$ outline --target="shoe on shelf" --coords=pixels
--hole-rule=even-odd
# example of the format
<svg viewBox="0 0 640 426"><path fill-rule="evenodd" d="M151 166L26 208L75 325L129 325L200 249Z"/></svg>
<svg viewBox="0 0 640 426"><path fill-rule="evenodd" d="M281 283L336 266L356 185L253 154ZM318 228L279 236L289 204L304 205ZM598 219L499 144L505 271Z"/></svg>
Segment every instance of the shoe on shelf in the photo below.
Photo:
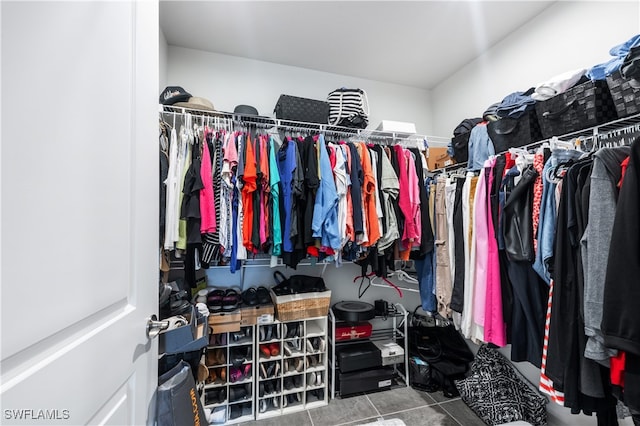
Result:
<svg viewBox="0 0 640 426"><path fill-rule="evenodd" d="M308 372L310 373L307 373L307 387L310 387L315 386L316 382L316 373L312 372Z"/></svg>
<svg viewBox="0 0 640 426"><path fill-rule="evenodd" d="M221 424L225 423L227 419L226 418L227 409L226 405L221 407L217 407L212 410L210 418L210 424Z"/></svg>
<svg viewBox="0 0 640 426"><path fill-rule="evenodd" d="M269 345L267 344L261 344L260 347L260 351L263 356L267 358L270 358L271 356L271 349Z"/></svg>
<svg viewBox="0 0 640 426"><path fill-rule="evenodd" d="M281 404L282 408L286 408L288 404L288 399L286 395L283 395Z"/></svg>
<svg viewBox="0 0 640 426"><path fill-rule="evenodd" d="M286 323L282 323L281 325L280 323L280 330L279 328L278 338L287 338L288 336L288 326Z"/></svg>
<svg viewBox="0 0 640 426"><path fill-rule="evenodd" d="M226 383L227 379L227 374L226 367L220 367L218 371L218 377L223 381L221 382Z"/></svg>
<svg viewBox="0 0 640 426"><path fill-rule="evenodd" d="M279 362L275 362L275 365L273 377L277 377L279 376L280 368L280 364Z"/></svg>
<svg viewBox="0 0 640 426"><path fill-rule="evenodd" d="M300 372L304 370L304 358L302 357L298 357L300 358L296 358L295 363L295 370L298 372Z"/></svg>
<svg viewBox="0 0 640 426"><path fill-rule="evenodd" d="M257 300L258 298L258 304L263 305L271 303L271 297L269 291L266 287L262 286L259 286L256 290Z"/></svg>
<svg viewBox="0 0 640 426"><path fill-rule="evenodd" d="M266 334L266 330L265 327L267 326L260 326L259 329L259 341L261 342L265 341Z"/></svg>
<svg viewBox="0 0 640 426"><path fill-rule="evenodd" d="M264 382L264 395L265 394L267 395L272 394L275 392L272 381L268 381ZM261 382L260 386L262 386L263 385Z"/></svg>
<svg viewBox="0 0 640 426"><path fill-rule="evenodd" d="M242 413L242 410L239 404L235 404L237 405L232 405L230 408L230 414L229 418L231 419L235 419L241 417Z"/></svg>
<svg viewBox="0 0 640 426"><path fill-rule="evenodd" d="M243 380L243 375L241 370L237 368L232 366L229 370L229 380L232 384L233 383Z"/></svg>
<svg viewBox="0 0 640 426"><path fill-rule="evenodd" d="M260 402L259 408L259 412L262 413L266 412L268 408L267 401L266 399L262 399Z"/></svg>
<svg viewBox="0 0 640 426"><path fill-rule="evenodd" d="M273 325L268 325L270 326L266 326L266 330L265 341L269 341L273 339L274 337L273 329Z"/></svg>
<svg viewBox="0 0 640 426"><path fill-rule="evenodd" d="M260 365L260 374L261 378L266 379L268 377L267 374L267 373L264 362L263 364L262 362Z"/></svg>
<svg viewBox="0 0 640 426"><path fill-rule="evenodd" d="M225 402L227 398L227 393L226 388L222 387L218 395L218 402L221 403Z"/></svg>
<svg viewBox="0 0 640 426"><path fill-rule="evenodd" d="M278 356L280 353L280 343L278 342L276 342L269 345L270 351L271 356Z"/></svg>
<svg viewBox="0 0 640 426"><path fill-rule="evenodd" d="M286 356L290 356L292 355L292 351L291 347L287 344L289 342L284 342L282 346L283 347L283 351L285 355Z"/></svg>
<svg viewBox="0 0 640 426"><path fill-rule="evenodd" d="M302 388L303 386L303 375L301 374L293 377L293 380L295 388Z"/></svg>
<svg viewBox="0 0 640 426"><path fill-rule="evenodd" d="M242 368L242 373L245 379L250 378L251 376L251 364L245 364Z"/></svg>
<svg viewBox="0 0 640 426"><path fill-rule="evenodd" d="M278 396L274 396L276 397L273 397L272 402L274 408L278 408L279 406Z"/></svg>
<svg viewBox="0 0 640 426"><path fill-rule="evenodd" d="M273 326L272 337L279 340L281 339L281 328L278 324L274 324Z"/></svg>
<svg viewBox="0 0 640 426"><path fill-rule="evenodd" d="M316 352L316 350L313 345L311 339L305 339L307 353L312 353Z"/></svg>
<svg viewBox="0 0 640 426"><path fill-rule="evenodd" d="M295 387L292 377L286 377L285 379L284 377L284 381L283 385L285 390L290 390L294 388Z"/></svg>

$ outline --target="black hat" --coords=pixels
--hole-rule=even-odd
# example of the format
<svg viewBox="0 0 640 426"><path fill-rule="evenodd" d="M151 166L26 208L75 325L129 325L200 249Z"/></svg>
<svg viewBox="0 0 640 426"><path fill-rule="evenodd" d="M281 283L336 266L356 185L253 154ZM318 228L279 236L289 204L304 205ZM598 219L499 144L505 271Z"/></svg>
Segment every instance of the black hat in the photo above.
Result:
<svg viewBox="0 0 640 426"><path fill-rule="evenodd" d="M176 86L169 86L164 89L159 98L159 103L166 105L172 105L178 102L187 102L192 95L184 90L182 87Z"/></svg>
<svg viewBox="0 0 640 426"><path fill-rule="evenodd" d="M253 115L257 116L259 115L257 110L255 107L248 105L237 105L234 110L234 114L249 115Z"/></svg>

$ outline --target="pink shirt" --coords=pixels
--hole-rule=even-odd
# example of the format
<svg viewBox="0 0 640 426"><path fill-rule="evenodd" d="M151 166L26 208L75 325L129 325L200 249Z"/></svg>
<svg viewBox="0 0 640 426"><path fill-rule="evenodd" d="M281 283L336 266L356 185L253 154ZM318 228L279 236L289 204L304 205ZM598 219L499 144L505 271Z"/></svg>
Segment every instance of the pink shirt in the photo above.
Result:
<svg viewBox="0 0 640 426"><path fill-rule="evenodd" d="M206 142L206 135L212 131L206 127L204 134L205 134L205 142L203 142L203 148L200 172L201 179L203 183L203 187L200 191L200 204L201 224L200 229L201 233L211 233L216 232L216 214L214 200L212 173L212 165L208 145Z"/></svg>
<svg viewBox="0 0 640 426"><path fill-rule="evenodd" d="M489 195L487 198L487 218L488 228L487 251L487 275L485 309L485 321L484 338L485 342L492 343L500 347L507 345L506 336L506 327L503 317L503 310L501 294L501 281L499 260L497 243L495 236L491 206L491 199ZM499 185L499 179L494 176L495 159L488 162L491 169L488 179L488 184L489 194L491 194L494 185Z"/></svg>

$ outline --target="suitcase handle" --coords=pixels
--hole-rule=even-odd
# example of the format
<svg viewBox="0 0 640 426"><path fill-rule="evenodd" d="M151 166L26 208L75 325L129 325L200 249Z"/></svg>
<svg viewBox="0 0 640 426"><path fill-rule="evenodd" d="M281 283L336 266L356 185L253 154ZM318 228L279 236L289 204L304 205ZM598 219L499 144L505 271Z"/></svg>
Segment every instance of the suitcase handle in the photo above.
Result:
<svg viewBox="0 0 640 426"><path fill-rule="evenodd" d="M547 111L542 114L543 117L554 120L555 119L557 119L563 114L567 111L577 102L577 98L575 98L558 111L556 112Z"/></svg>

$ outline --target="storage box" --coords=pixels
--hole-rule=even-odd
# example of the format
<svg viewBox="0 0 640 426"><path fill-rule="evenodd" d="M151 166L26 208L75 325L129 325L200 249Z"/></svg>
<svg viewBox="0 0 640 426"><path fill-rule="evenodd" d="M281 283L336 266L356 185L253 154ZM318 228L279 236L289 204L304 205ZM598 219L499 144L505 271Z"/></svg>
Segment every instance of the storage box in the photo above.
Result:
<svg viewBox="0 0 640 426"><path fill-rule="evenodd" d="M376 130L380 131L396 133L409 135L412 134L416 134L416 128L415 123L403 122L387 120L382 120L378 126Z"/></svg>
<svg viewBox="0 0 640 426"><path fill-rule="evenodd" d="M448 154L441 154L437 159L436 157L435 165L435 169L438 169L455 164L456 162L455 160L451 158Z"/></svg>
<svg viewBox="0 0 640 426"><path fill-rule="evenodd" d="M495 121L490 121L487 126L487 132L494 146L496 154L505 152L512 148L524 146L543 139L538 118L535 108L532 107L519 118L504 117Z"/></svg>
<svg viewBox="0 0 640 426"><path fill-rule="evenodd" d="M330 305L331 295L331 290L320 292L311 292L277 296L272 289L270 289L271 297L275 307L275 312L277 320L282 321L289 321L326 316Z"/></svg>
<svg viewBox="0 0 640 426"><path fill-rule="evenodd" d="M233 332L240 331L241 323L241 310L237 310L232 312L210 313L208 322L211 329L211 334L223 333L224 332Z"/></svg>
<svg viewBox="0 0 640 426"><path fill-rule="evenodd" d="M394 342L386 341L375 341L374 343L380 351L381 355L381 361L383 366L386 366L404 362L404 350L401 346Z"/></svg>
<svg viewBox="0 0 640 426"><path fill-rule="evenodd" d="M395 383L395 378L394 369L387 367L379 368L348 373L338 373L338 387L341 396L357 393L390 388Z"/></svg>
<svg viewBox="0 0 640 426"><path fill-rule="evenodd" d="M543 138L549 138L553 136L560 136L599 125L617 118L617 113L606 80L596 80L577 85L562 93L542 102L537 102L535 106Z"/></svg>
<svg viewBox="0 0 640 426"><path fill-rule="evenodd" d="M336 356L340 371L344 373L352 371L381 366L381 356L380 351L375 344L367 340L366 342L350 344L346 344L336 348Z"/></svg>
<svg viewBox="0 0 640 426"><path fill-rule="evenodd" d="M240 326L249 326L257 324L263 324L272 323L274 320L274 306L271 304L267 305L251 306L244 307L240 309L241 317Z"/></svg>
<svg viewBox="0 0 640 426"><path fill-rule="evenodd" d="M362 322L358 323L336 323L336 332L335 341L342 341L355 339L362 338L367 338L371 336L372 330L372 324L368 322Z"/></svg>
<svg viewBox="0 0 640 426"><path fill-rule="evenodd" d="M209 329L205 323L207 317L201 315L198 310L192 307L192 312L184 317L190 322L182 326L161 332L159 336L159 354L172 354L196 351L201 349L207 346L209 337L208 333Z"/></svg>
<svg viewBox="0 0 640 426"><path fill-rule="evenodd" d="M625 79L619 70L606 77L607 84L609 88L618 116L621 118L640 113L640 88L634 88L630 85L629 80Z"/></svg>

